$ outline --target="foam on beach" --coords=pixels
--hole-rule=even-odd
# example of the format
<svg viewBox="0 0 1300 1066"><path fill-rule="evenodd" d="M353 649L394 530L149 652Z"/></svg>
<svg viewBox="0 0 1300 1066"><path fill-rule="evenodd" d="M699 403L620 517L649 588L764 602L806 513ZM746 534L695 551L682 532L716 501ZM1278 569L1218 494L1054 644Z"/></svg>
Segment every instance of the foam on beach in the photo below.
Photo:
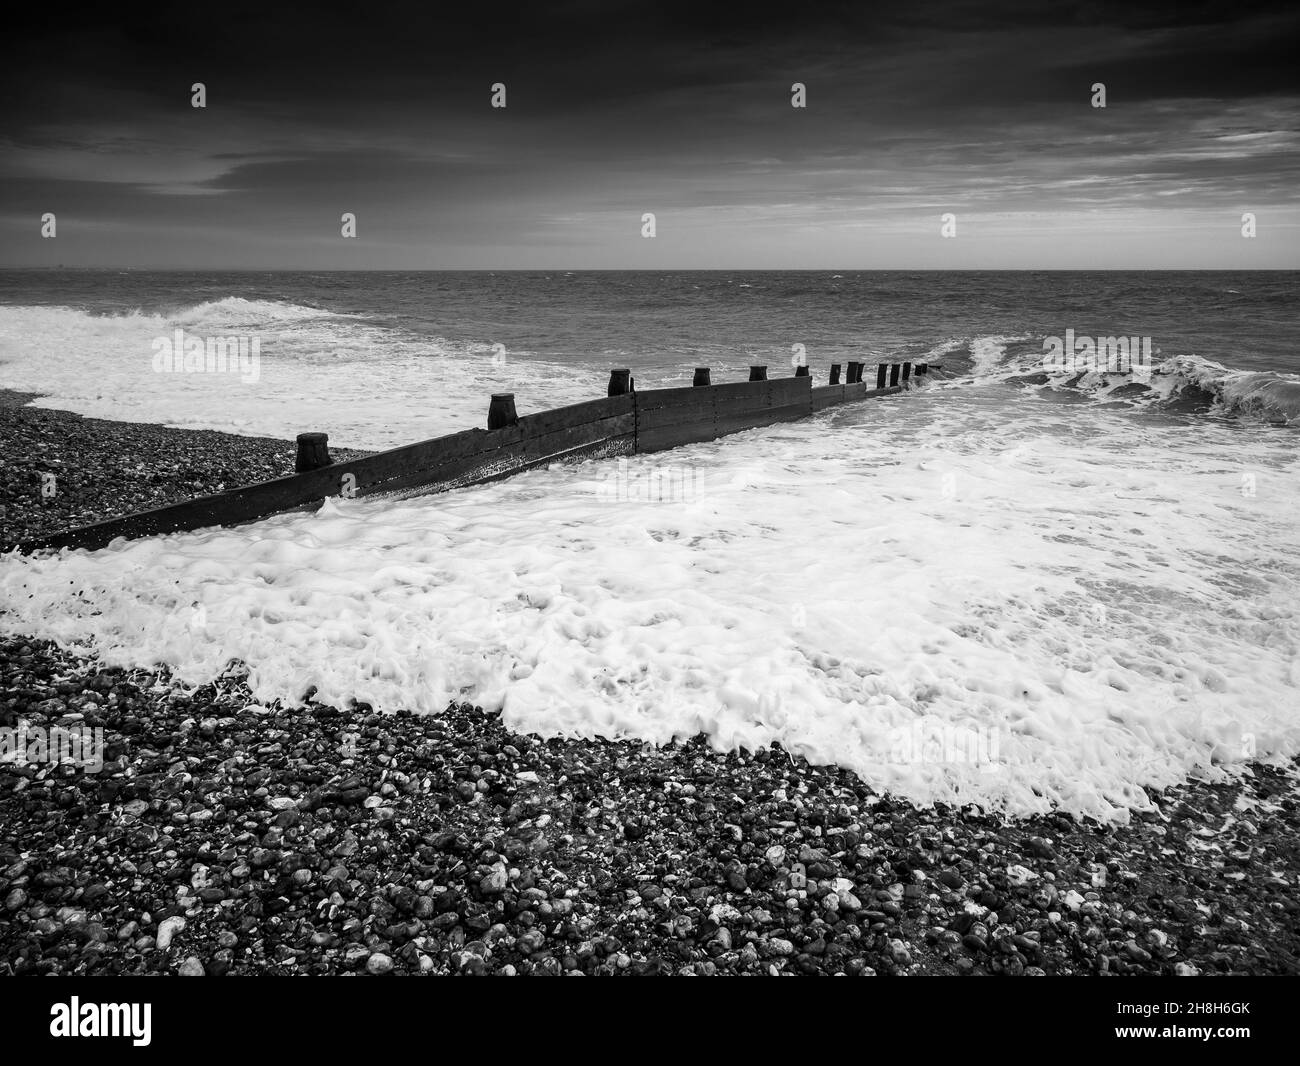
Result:
<svg viewBox="0 0 1300 1066"><path fill-rule="evenodd" d="M59 306L0 306L0 380L6 388L41 394L37 404L95 417L261 436L291 437L299 431L325 430L335 445L375 449L398 446L482 424L490 391L515 390L520 411L538 410L580 401L602 393L606 382L598 368L556 364L528 353L499 349L488 341L466 342L406 333L353 316L286 302L230 297L162 313L101 315ZM238 337L258 341L259 359L255 381L237 372L157 372L154 341L173 338L177 330L200 339Z"/></svg>
<svg viewBox="0 0 1300 1066"><path fill-rule="evenodd" d="M1071 419L1034 391L971 383L962 389L923 390L672 452L539 470L502 482L422 499L330 501L318 513L286 515L248 527L156 538L58 558L0 558L0 630L79 644L118 664L167 663L185 683L210 681L233 658L245 661L258 700L297 700L313 685L319 700L439 713L452 698L502 709L508 726L549 736L629 737L657 743L703 731L721 749L778 742L814 761L851 767L875 786L917 803L968 802L1021 815L1055 808L1114 821L1149 803L1144 790L1300 753L1300 526L1295 488L1300 469L1290 432L1245 432L1215 420L1177 421L1134 409L1093 408Z"/></svg>

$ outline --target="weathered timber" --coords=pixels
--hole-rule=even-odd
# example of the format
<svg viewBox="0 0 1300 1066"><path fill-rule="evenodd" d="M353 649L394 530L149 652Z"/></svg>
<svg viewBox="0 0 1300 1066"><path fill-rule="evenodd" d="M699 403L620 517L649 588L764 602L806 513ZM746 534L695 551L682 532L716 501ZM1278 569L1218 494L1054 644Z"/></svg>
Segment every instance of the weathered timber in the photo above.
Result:
<svg viewBox="0 0 1300 1066"><path fill-rule="evenodd" d="M714 387L715 403L715 429L718 436L801 417L811 412L811 383L809 378L789 378Z"/></svg>
<svg viewBox="0 0 1300 1066"><path fill-rule="evenodd" d="M103 547L119 537L130 538L242 523L297 509L315 507L330 496L414 495L444 491L501 477L555 461L635 452L634 394L623 396L592 401L526 416L495 430L472 429L315 470L90 525L17 545L23 550Z"/></svg>
<svg viewBox="0 0 1300 1066"><path fill-rule="evenodd" d="M636 448L638 452L658 451L684 444L711 440L716 437L714 386L653 390L637 394L635 411L637 429Z"/></svg>
<svg viewBox="0 0 1300 1066"><path fill-rule="evenodd" d="M829 406L837 405L844 402L844 386L840 384L832 384L826 386L816 387L811 390L811 406L813 411L817 411Z"/></svg>
<svg viewBox="0 0 1300 1066"><path fill-rule="evenodd" d="M488 415L488 430L494 430L517 423L517 416L513 393L494 393L491 397Z"/></svg>
<svg viewBox="0 0 1300 1066"><path fill-rule="evenodd" d="M297 451L295 463L295 472L302 473L331 465L328 447L328 435L322 432L299 433L296 439Z"/></svg>
<svg viewBox="0 0 1300 1066"><path fill-rule="evenodd" d="M626 390L608 397L519 417L511 393L493 394L487 429L471 429L350 461L304 470L291 476L79 528L17 545L21 550L104 547L115 540L245 523L285 512L317 507L325 498L371 496L403 497L440 492L501 478L553 462L651 452L803 417L835 404L901 392L896 364L892 386L869 389L861 380L862 363L849 362L849 381L813 389L808 373L768 381L763 366L750 369L764 374L752 381L708 385L708 368L697 369L696 385L637 393L629 370L626 374ZM307 447L308 463L325 445L324 433Z"/></svg>

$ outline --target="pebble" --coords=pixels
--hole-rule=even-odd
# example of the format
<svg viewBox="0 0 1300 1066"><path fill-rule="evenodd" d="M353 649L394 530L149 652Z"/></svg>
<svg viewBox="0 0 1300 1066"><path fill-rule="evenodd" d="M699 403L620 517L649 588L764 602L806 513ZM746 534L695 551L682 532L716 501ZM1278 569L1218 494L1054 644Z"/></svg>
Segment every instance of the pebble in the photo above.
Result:
<svg viewBox="0 0 1300 1066"><path fill-rule="evenodd" d="M778 748L718 754L702 738L648 749L630 742L549 740L509 733L499 716L457 705L436 716L375 713L366 708L252 706L238 669L196 691L175 689L161 676L83 665L44 643L0 638L0 707L33 708L56 699L55 714L112 715L120 746L85 792L50 776L0 775L0 814L12 843L0 842L0 973L345 973L587 974L936 973L1284 973L1299 950L1294 896L1297 813L1282 771L1259 766L1245 782L1165 790L1160 821L1098 827L1051 813L1012 826L990 815L942 808L922 810L877 794L848 771L810 765ZM1237 795L1274 813L1226 829ZM344 757L339 736L357 731L355 755ZM520 788L530 773L546 788Z"/></svg>
<svg viewBox="0 0 1300 1066"><path fill-rule="evenodd" d="M1032 855L1043 859L1052 860L1056 858L1056 850L1052 843L1043 837L1032 837L1026 843L1026 850Z"/></svg>
<svg viewBox="0 0 1300 1066"><path fill-rule="evenodd" d="M1152 958L1151 953L1141 947L1134 940L1129 940L1123 946L1124 950L1131 960L1141 963L1149 963Z"/></svg>
<svg viewBox="0 0 1300 1066"><path fill-rule="evenodd" d="M173 916L160 921L156 938L156 945L158 950L165 951L169 949L175 935L185 929L187 923L185 918L180 916Z"/></svg>
<svg viewBox="0 0 1300 1066"><path fill-rule="evenodd" d="M387 955L382 953L376 953L369 956L366 963L366 970L368 974L376 976L388 974L393 970L394 966L393 960Z"/></svg>
<svg viewBox="0 0 1300 1066"><path fill-rule="evenodd" d="M508 883L508 874L504 866L498 865L480 880L479 887L484 894L498 894L504 891Z"/></svg>

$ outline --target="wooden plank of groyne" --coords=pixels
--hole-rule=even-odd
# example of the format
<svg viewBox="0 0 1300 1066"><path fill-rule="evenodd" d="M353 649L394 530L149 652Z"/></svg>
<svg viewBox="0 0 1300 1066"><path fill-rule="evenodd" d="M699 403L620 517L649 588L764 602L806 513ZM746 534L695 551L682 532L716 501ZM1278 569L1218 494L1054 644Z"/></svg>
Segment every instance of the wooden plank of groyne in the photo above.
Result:
<svg viewBox="0 0 1300 1066"><path fill-rule="evenodd" d="M100 548L119 537L137 537L243 523L291 510L318 505L324 498L350 493L357 496L397 493L412 495L436 492L486 481L554 461L587 456L631 454L635 446L635 402L631 394L591 401L520 418L516 424L491 431L472 429L291 476L95 524L22 544L23 548Z"/></svg>
<svg viewBox="0 0 1300 1066"><path fill-rule="evenodd" d="M637 452L653 452L685 444L711 440L716 436L714 386L693 386L689 387L647 391L636 393Z"/></svg>
<svg viewBox="0 0 1300 1066"><path fill-rule="evenodd" d="M658 426L640 426L637 433L636 448L637 453L650 453L692 443L698 443L713 440L717 435L714 422L711 418L705 422Z"/></svg>
<svg viewBox="0 0 1300 1066"><path fill-rule="evenodd" d="M811 413L811 379L805 376L780 379L772 382L769 398L771 413L778 420L788 421L806 417Z"/></svg>
<svg viewBox="0 0 1300 1066"><path fill-rule="evenodd" d="M770 403L774 407L797 406L801 404L805 406L809 406L811 389L811 378L806 376L775 379L769 382L770 388Z"/></svg>
<svg viewBox="0 0 1300 1066"><path fill-rule="evenodd" d="M618 450L610 452L608 446L616 440L626 444L626 455L635 451L635 416L630 413L623 416L554 430L541 434L526 435L517 446L501 448L502 453L510 456L517 465L526 466L585 456L597 451L607 454L619 454Z"/></svg>
<svg viewBox="0 0 1300 1066"><path fill-rule="evenodd" d="M715 386L715 428L720 436L767 424L766 420L771 408L771 388L774 382L764 380L752 382L738 383Z"/></svg>
<svg viewBox="0 0 1300 1066"><path fill-rule="evenodd" d="M774 381L740 381L719 383L712 386L715 397L721 400L728 401L747 400L752 402L755 397L766 397Z"/></svg>
<svg viewBox="0 0 1300 1066"><path fill-rule="evenodd" d="M718 436L804 417L811 413L811 379L805 376L748 383L749 391L745 392L734 386L719 386L716 401Z"/></svg>
<svg viewBox="0 0 1300 1066"><path fill-rule="evenodd" d="M479 449L473 453L409 471L372 487L365 495L400 493L404 497L429 494L486 482L535 467L566 460L633 454L635 450L635 420L631 411L615 417L537 432L543 424L521 417L516 425L482 433Z"/></svg>
<svg viewBox="0 0 1300 1066"><path fill-rule="evenodd" d="M714 388L704 386L636 393L636 415L639 427L650 428L685 425L695 422L712 422L714 415Z"/></svg>
<svg viewBox="0 0 1300 1066"><path fill-rule="evenodd" d="M307 469L295 475L87 526L17 545L23 550L102 547L120 537L137 537L238 524L296 509L313 507L329 496L421 495L484 482L556 461L654 451L803 417L824 406L903 391L903 384L870 390L861 382L812 389L810 376L806 376L619 394L517 418L512 394L493 395L493 430L472 429L390 450L354 461ZM328 456L323 439L300 441L299 461L318 453L321 462Z"/></svg>
<svg viewBox="0 0 1300 1066"><path fill-rule="evenodd" d="M749 412L765 410L771 406L771 392L777 382L768 380L732 383L713 386L715 409L718 414L729 418Z"/></svg>
<svg viewBox="0 0 1300 1066"><path fill-rule="evenodd" d="M555 429L587 424L634 413L636 400L634 392L574 404L521 416L518 424L526 430L532 427L538 432L546 432Z"/></svg>
<svg viewBox="0 0 1300 1066"><path fill-rule="evenodd" d="M810 397L811 407L813 411L844 402L844 386L840 384L812 388Z"/></svg>
<svg viewBox="0 0 1300 1066"><path fill-rule="evenodd" d="M22 544L21 548L99 548L119 537L131 538L241 523L306 506L316 505L329 496L337 496L352 487L358 496L401 486L403 472L422 472L433 466L471 469L482 461L486 431L476 429L410 445L374 456L322 468L89 525Z"/></svg>

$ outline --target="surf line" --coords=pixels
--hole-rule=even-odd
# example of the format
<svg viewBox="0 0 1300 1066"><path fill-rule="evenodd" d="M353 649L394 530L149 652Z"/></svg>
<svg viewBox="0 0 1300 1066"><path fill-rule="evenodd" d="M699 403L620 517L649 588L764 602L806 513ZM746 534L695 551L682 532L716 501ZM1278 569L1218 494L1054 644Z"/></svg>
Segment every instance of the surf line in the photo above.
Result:
<svg viewBox="0 0 1300 1066"><path fill-rule="evenodd" d="M1106 372L1113 373L1128 373L1137 368L1149 368L1152 364L1152 337L1107 336L1095 338L1087 335L1077 336L1072 328L1066 330L1064 338L1049 335L1043 342L1045 369L1066 373Z"/></svg>

